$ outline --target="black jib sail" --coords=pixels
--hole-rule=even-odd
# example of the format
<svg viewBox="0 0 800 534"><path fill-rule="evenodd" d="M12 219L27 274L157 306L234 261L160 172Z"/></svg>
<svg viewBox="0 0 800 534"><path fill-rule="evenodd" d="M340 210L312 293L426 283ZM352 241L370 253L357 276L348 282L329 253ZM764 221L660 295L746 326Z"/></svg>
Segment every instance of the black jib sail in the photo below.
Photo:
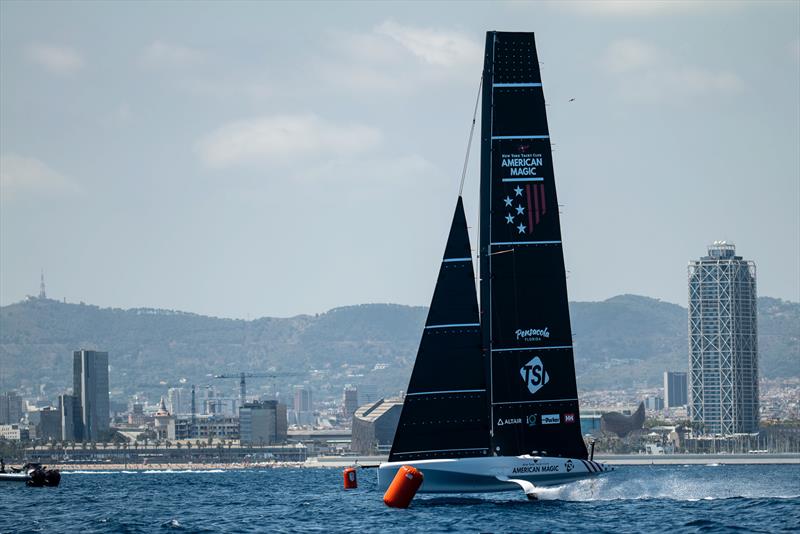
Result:
<svg viewBox="0 0 800 534"><path fill-rule="evenodd" d="M488 357L486 363L490 393L491 448L493 454L504 456L535 454L583 459L588 455L581 434L567 293L558 209L545 104L533 33L488 32L483 79L480 249L482 344Z"/></svg>
<svg viewBox="0 0 800 534"><path fill-rule="evenodd" d="M485 379L474 272L462 200L459 196L437 282L389 459L393 461L484 456L489 454L488 402Z"/></svg>

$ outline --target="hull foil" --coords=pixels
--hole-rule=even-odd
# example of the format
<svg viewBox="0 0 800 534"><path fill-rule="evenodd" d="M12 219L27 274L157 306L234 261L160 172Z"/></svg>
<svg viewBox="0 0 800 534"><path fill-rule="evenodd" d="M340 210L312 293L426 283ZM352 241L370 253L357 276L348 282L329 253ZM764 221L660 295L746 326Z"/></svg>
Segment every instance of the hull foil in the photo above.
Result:
<svg viewBox="0 0 800 534"><path fill-rule="evenodd" d="M378 486L381 491L385 491L391 483L399 468L403 465L413 466L422 472L424 480L419 490L420 493L479 493L509 491L519 491L522 482L531 484L535 487L560 485L609 472L612 468L599 462L587 460L522 455L514 457L496 457L422 460L407 462L387 462L380 465L378 471Z"/></svg>

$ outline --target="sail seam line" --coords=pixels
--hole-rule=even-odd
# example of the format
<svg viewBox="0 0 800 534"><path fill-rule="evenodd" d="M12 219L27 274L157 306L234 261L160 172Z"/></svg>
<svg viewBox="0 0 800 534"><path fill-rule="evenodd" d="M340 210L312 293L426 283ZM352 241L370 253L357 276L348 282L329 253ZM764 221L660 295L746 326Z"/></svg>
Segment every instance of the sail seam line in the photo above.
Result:
<svg viewBox="0 0 800 534"><path fill-rule="evenodd" d="M433 329L453 327L465 327L480 326L480 323L468 323L464 324L449 324L435 325L425 326L425 329Z"/></svg>
<svg viewBox="0 0 800 534"><path fill-rule="evenodd" d="M514 348L496 349L492 349L492 352L501 352L518 351L541 350L545 350L568 349L574 347L571 345L567 345L565 346L559 346L537 347L530 347Z"/></svg>
<svg viewBox="0 0 800 534"><path fill-rule="evenodd" d="M431 391L423 392L407 393L406 396L425 395L437 394L450 393L459 393L478 392L482 392L487 391L484 389L468 389L464 390L451 390Z"/></svg>
<svg viewBox="0 0 800 534"><path fill-rule="evenodd" d="M518 404L546 403L556 402L571 401L577 401L577 398L564 398L560 399L535 400L518 401L500 402L492 402L493 405Z"/></svg>
<svg viewBox="0 0 800 534"><path fill-rule="evenodd" d="M499 88L508 87L542 87L542 83L494 83L493 88L501 87Z"/></svg>
<svg viewBox="0 0 800 534"><path fill-rule="evenodd" d="M552 240L550 241L523 241L501 242L495 242L491 243L491 246L502 245L530 245L553 244L561 244L561 240Z"/></svg>
<svg viewBox="0 0 800 534"><path fill-rule="evenodd" d="M549 135L506 135L502 136L492 136L492 140L516 139L549 139Z"/></svg>

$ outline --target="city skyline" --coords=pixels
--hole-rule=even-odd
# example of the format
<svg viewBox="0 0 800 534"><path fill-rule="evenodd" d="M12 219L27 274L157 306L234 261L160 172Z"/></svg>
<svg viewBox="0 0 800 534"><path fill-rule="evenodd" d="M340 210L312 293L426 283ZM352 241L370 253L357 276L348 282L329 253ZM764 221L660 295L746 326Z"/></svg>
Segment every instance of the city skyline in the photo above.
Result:
<svg viewBox="0 0 800 534"><path fill-rule="evenodd" d="M716 239L729 239L760 265L761 294L800 301L799 131L800 7L795 3L614 3L474 3L456 13L448 3L429 3L424 13L410 5L345 3L333 9L323 4L210 4L200 11L182 4L2 3L0 42L0 186L0 305L34 294L42 267L53 296L105 306L166 308L225 317L289 316L363 302L428 304L456 194L480 74L481 44L486 29L536 30L552 137L571 300L593 301L628 292L686 305L681 271L697 249ZM465 201L473 245L477 242L477 144L466 175ZM632 268L643 258L658 258L645 269ZM71 261L77 255L92 256L90 264Z"/></svg>

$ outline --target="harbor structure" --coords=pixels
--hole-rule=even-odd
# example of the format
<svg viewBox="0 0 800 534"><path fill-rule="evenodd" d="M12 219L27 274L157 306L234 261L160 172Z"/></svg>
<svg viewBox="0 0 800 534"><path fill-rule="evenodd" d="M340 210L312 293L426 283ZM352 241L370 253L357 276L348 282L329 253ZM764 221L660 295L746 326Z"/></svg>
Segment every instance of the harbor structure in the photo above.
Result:
<svg viewBox="0 0 800 534"><path fill-rule="evenodd" d="M101 440L108 434L110 416L109 397L108 353L90 350L79 350L73 352L73 395L78 398L80 409L81 433L83 441L96 441Z"/></svg>
<svg viewBox="0 0 800 534"><path fill-rule="evenodd" d="M708 254L688 264L688 323L689 345L688 408L690 420L706 434L725 435L757 432L759 420L759 397L758 374L756 268L754 262L736 255L735 244L724 241L717 241L708 247Z"/></svg>
<svg viewBox="0 0 800 534"><path fill-rule="evenodd" d="M687 372L682 372L664 371L664 402L665 408L673 408L685 406L688 401Z"/></svg>

